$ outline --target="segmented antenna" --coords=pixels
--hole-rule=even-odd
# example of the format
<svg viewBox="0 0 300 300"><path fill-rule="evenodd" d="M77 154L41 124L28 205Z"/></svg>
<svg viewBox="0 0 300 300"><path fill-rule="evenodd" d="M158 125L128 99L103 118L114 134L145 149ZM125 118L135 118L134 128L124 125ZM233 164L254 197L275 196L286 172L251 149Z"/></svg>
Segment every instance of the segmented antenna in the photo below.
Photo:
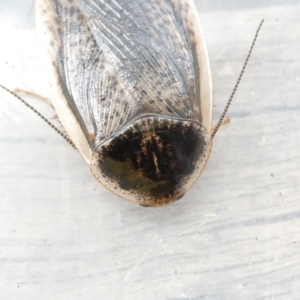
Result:
<svg viewBox="0 0 300 300"><path fill-rule="evenodd" d="M75 145L74 144L69 137L54 125L45 117L32 106L26 101L20 97L15 93L7 88L0 84L0 86L1 88L15 97L30 109L36 114L53 129L69 143L72 147L76 149Z"/></svg>
<svg viewBox="0 0 300 300"><path fill-rule="evenodd" d="M260 30L263 24L264 20L262 20L257 30L246 59L237 81L231 94L224 110L219 120L212 133L211 138L215 138L214 137L218 130L228 110L234 96L241 80L244 73L249 60L256 41Z"/></svg>

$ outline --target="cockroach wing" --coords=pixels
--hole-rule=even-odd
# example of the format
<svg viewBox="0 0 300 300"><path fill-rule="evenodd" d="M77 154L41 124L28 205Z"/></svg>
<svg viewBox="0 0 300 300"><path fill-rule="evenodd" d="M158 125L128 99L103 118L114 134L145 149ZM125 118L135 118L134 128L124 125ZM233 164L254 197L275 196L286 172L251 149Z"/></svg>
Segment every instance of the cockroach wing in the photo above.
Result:
<svg viewBox="0 0 300 300"><path fill-rule="evenodd" d="M44 61L46 65L47 75L51 83L52 101L61 121L73 142L89 164L94 149L103 140L110 136L127 122L132 110L128 105L131 97L125 88L124 84L119 78L99 47L88 26L84 15L74 1L60 0L37 0L37 27L44 52Z"/></svg>
<svg viewBox="0 0 300 300"><path fill-rule="evenodd" d="M136 117L144 113L155 113L168 116L193 120L200 122L210 131L211 127L211 113L212 107L210 74L204 39L201 33L197 15L192 1L182 0L98 0L75 0L87 18L88 24L99 46L126 86L132 97L128 101L129 107L137 107L132 117ZM131 99L135 103L130 103Z"/></svg>
<svg viewBox="0 0 300 300"><path fill-rule="evenodd" d="M187 0L39 0L38 23L49 60L48 68L52 83L54 105L62 122L74 143L90 165L92 173L107 188L127 200L146 206L156 206L169 203L182 197L200 175L208 159L211 146L210 132L211 128L212 94L210 70L203 36L195 9L191 0Z"/></svg>

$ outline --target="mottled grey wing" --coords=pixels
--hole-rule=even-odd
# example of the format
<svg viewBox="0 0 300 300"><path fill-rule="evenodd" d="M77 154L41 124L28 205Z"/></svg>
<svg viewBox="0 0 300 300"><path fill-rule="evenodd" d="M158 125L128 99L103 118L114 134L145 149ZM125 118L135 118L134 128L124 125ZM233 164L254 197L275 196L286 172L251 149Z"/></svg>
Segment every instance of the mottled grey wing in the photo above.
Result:
<svg viewBox="0 0 300 300"><path fill-rule="evenodd" d="M79 9L75 1L59 0L40 0L38 4L38 14L40 15L42 31L44 45L50 58L52 71L50 77L56 77L52 80L53 102L58 114L72 139L78 135L74 130L74 126L70 126L65 108L70 108L78 123L77 129L81 129L89 146L92 150L104 139L120 128L127 120L131 111L127 101L131 98L127 93L123 84L99 47L87 24L85 16ZM66 103L65 107L61 108L62 101ZM76 146L84 141L75 141Z"/></svg>
<svg viewBox="0 0 300 300"><path fill-rule="evenodd" d="M201 114L199 98L199 69L194 38L195 34L193 30L195 20L187 20L191 9L189 1L183 0L121 0L117 1L113 0L76 0L87 19L88 24L99 46L125 86L135 102L129 103L130 107L136 106L140 109L135 111L134 115L147 112L157 113L171 116L196 120L201 122Z"/></svg>

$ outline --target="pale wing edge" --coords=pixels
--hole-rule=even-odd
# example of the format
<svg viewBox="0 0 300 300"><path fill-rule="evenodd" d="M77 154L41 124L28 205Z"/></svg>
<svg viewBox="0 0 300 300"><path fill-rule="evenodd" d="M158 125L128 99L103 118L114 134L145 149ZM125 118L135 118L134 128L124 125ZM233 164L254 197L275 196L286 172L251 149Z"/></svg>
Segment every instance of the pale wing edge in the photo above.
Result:
<svg viewBox="0 0 300 300"><path fill-rule="evenodd" d="M60 76L57 69L53 65L51 62L52 58L48 56L51 54L48 51L47 45L49 44L48 35L45 35L46 25L44 20L46 12L44 8L48 5L54 5L54 3L50 1L40 0L36 0L36 20L37 34L39 39L41 50L41 55L42 59L45 63L45 72L48 80L50 79L52 99L53 104L58 116L69 136L79 151L87 162L88 164L90 161L92 156L92 152L89 144L78 120L69 106L71 105L65 95L63 87L60 81Z"/></svg>
<svg viewBox="0 0 300 300"><path fill-rule="evenodd" d="M199 74L200 96L199 98L202 118L202 123L210 134L212 125L213 92L212 91L212 79L210 65L209 60L206 43L203 30L200 22L200 18L193 0L188 0L190 7L190 12L192 19L196 21L193 22L195 35L195 49L198 65Z"/></svg>

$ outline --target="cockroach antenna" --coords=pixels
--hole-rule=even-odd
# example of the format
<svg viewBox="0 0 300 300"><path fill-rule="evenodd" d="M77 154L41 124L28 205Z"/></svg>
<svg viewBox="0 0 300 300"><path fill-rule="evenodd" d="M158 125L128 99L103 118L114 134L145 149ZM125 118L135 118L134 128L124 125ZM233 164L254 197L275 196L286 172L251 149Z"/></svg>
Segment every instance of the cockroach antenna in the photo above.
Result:
<svg viewBox="0 0 300 300"><path fill-rule="evenodd" d="M19 96L15 93L4 86L0 84L0 87L4 90L12 95L20 101L26 106L30 109L36 114L46 123L54 130L66 140L72 147L76 149L75 145L74 144L66 134L64 133L54 125L44 116L26 101Z"/></svg>
<svg viewBox="0 0 300 300"><path fill-rule="evenodd" d="M215 126L211 135L212 140L213 139L218 130L221 125L224 118L227 112L235 94L239 85L241 80L244 73L249 60L253 49L255 44L260 30L263 24L264 20L262 20L256 32L255 36L253 40L249 51L245 61L242 69L240 73L237 81L227 103L223 112L216 126Z"/></svg>

